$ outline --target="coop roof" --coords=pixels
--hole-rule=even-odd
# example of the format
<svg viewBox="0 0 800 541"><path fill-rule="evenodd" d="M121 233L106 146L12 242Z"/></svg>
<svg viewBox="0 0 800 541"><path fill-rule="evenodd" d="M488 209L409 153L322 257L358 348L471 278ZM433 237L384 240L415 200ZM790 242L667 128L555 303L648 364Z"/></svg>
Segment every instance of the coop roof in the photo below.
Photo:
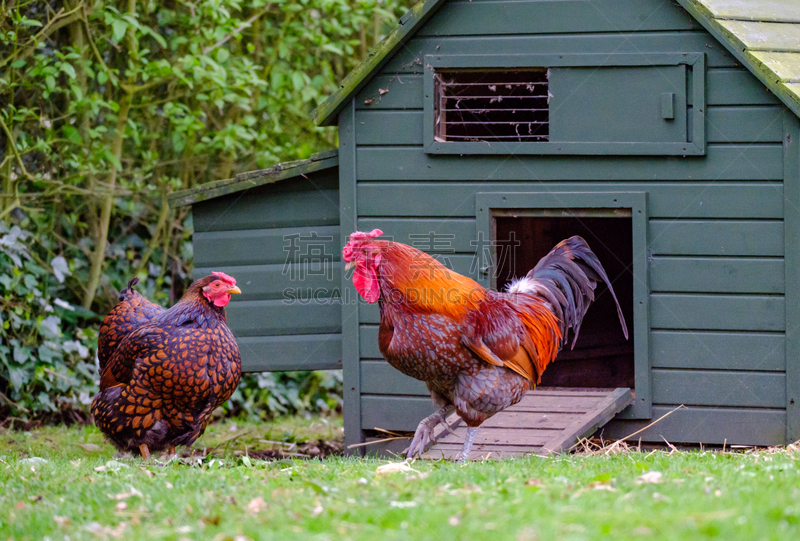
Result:
<svg viewBox="0 0 800 541"><path fill-rule="evenodd" d="M680 4L796 114L800 117L800 2L796 0L677 0ZM350 99L359 92L393 55L436 10L445 0L422 0L400 19L396 28L370 52L369 57L346 76L336 92L311 113L310 117L318 126L336 125L337 115Z"/></svg>
<svg viewBox="0 0 800 541"><path fill-rule="evenodd" d="M678 2L779 98L796 114L800 117L800 2L796 0L678 0Z"/></svg>
<svg viewBox="0 0 800 541"><path fill-rule="evenodd" d="M311 113L310 117L317 125L324 126L335 125L338 114L350 98L359 92L369 81L391 58L415 32L436 10L446 0L422 0L399 19L396 27L374 48L368 54L368 58L351 71L340 84L339 89Z"/></svg>
<svg viewBox="0 0 800 541"><path fill-rule="evenodd" d="M237 192L328 169L338 166L338 149L313 154L307 159L280 163L270 168L242 173L233 178L209 182L195 188L179 191L172 194L168 197L169 205L173 208L184 206Z"/></svg>

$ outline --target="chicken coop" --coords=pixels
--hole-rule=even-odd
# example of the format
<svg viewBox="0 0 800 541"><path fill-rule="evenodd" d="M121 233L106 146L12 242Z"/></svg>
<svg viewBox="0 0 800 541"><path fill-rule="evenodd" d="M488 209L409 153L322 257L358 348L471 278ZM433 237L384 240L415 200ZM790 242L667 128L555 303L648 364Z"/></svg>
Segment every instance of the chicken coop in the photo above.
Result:
<svg viewBox="0 0 800 541"><path fill-rule="evenodd" d="M244 293L229 304L229 324L239 342L245 371L343 369L346 444L355 444L379 435L373 430L409 431L434 410L425 385L394 370L383 360L378 347L379 307L362 302L342 268L341 249L352 231L380 228L386 236L419 248L486 287L503 288L511 278L526 273L557 241L577 233L585 238L607 270L629 325L630 340L621 336L611 295L600 285L575 349L566 348L544 374L543 387L561 389L630 389L634 401L599 430L606 439L631 435L646 442L763 445L781 444L800 439L800 4L794 0L680 0L676 3L657 0L422 0L342 83L337 93L311 114L318 125L339 127L339 149L172 195L172 206L192 205L196 274L218 269L236 277Z"/></svg>

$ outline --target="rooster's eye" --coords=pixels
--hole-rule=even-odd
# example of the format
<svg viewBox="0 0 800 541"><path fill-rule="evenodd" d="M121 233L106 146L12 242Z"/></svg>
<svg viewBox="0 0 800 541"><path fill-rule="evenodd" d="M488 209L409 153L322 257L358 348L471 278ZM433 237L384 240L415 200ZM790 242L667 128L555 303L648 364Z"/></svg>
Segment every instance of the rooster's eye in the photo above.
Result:
<svg viewBox="0 0 800 541"><path fill-rule="evenodd" d="M368 252L368 250L367 249L363 249L362 252L365 256Z"/></svg>
<svg viewBox="0 0 800 541"><path fill-rule="evenodd" d="M214 287L220 287L221 283L220 285L220 282L215 282L214 285Z"/></svg>

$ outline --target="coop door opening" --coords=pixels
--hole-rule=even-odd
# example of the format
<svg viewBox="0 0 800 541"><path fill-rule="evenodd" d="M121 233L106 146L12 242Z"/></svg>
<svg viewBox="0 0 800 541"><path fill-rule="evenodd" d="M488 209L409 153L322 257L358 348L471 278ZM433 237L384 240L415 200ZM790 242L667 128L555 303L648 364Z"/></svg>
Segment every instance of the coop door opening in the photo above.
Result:
<svg viewBox="0 0 800 541"><path fill-rule="evenodd" d="M632 226L630 213L622 209L609 210L605 209L545 209L540 216L520 216L519 210L495 215L496 265L496 287L502 291L514 277L523 276L560 241L575 235L583 237L606 270L618 299L628 326L630 339L626 340L622 332L613 298L604 284L600 283L595 291L595 301L589 308L582 325L574 349L570 349L572 334L554 363L549 365L542 376L541 387L611 388L628 387L634 390L634 345L633 320Z"/></svg>

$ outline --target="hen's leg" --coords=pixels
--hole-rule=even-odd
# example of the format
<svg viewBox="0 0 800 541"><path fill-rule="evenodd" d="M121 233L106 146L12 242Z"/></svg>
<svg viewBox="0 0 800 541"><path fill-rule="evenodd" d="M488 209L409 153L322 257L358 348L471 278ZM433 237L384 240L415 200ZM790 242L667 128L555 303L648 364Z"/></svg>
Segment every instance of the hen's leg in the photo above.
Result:
<svg viewBox="0 0 800 541"><path fill-rule="evenodd" d="M456 461L458 463L462 463L466 462L468 456L472 445L479 427L467 427L467 434L463 445L462 450L458 457Z"/></svg>
<svg viewBox="0 0 800 541"><path fill-rule="evenodd" d="M433 439L433 432L435 428L440 422L447 426L447 430L451 431L445 420L456 408L452 405L448 405L443 407L433 414L420 422L415 432L414 438L407 450L406 458L411 459L416 455L421 457L424 452Z"/></svg>
<svg viewBox="0 0 800 541"><path fill-rule="evenodd" d="M144 443L139 445L139 449L143 458L143 460L149 460L150 458L150 454L149 449L147 444Z"/></svg>

